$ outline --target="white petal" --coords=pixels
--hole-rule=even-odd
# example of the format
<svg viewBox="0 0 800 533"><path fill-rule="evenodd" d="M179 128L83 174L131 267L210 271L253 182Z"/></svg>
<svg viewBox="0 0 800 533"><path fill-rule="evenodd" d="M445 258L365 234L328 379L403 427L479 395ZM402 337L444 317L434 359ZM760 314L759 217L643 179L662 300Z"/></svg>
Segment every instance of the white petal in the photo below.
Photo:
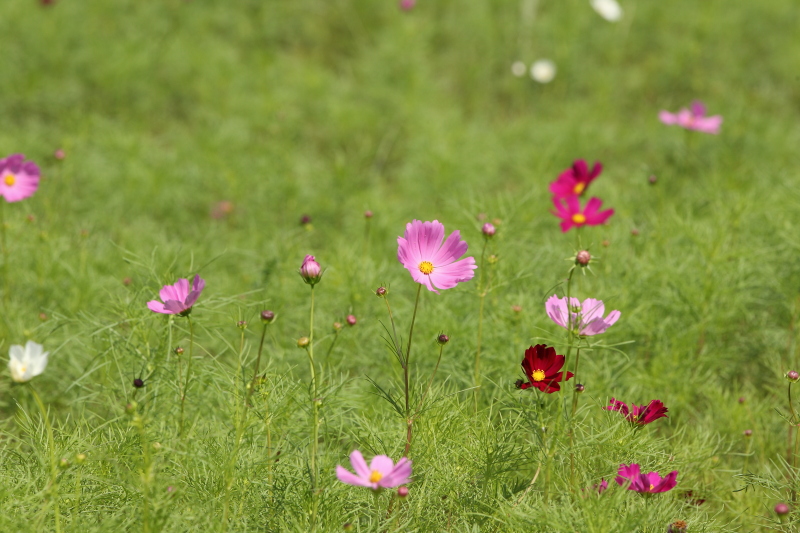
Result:
<svg viewBox="0 0 800 533"><path fill-rule="evenodd" d="M40 357L43 350L43 346L31 340L28 340L25 346L25 351L28 357L32 359L36 359Z"/></svg>
<svg viewBox="0 0 800 533"><path fill-rule="evenodd" d="M621 7L616 0L590 0L591 5L598 14L608 21L613 22L619 21L622 17L623 12Z"/></svg>
<svg viewBox="0 0 800 533"><path fill-rule="evenodd" d="M9 356L11 360L15 360L20 361L24 358L24 348L20 345L11 345L9 351Z"/></svg>
<svg viewBox="0 0 800 533"><path fill-rule="evenodd" d="M540 59L533 63L530 69L531 78L540 83L548 83L553 80L556 74L556 66L552 61L545 59Z"/></svg>

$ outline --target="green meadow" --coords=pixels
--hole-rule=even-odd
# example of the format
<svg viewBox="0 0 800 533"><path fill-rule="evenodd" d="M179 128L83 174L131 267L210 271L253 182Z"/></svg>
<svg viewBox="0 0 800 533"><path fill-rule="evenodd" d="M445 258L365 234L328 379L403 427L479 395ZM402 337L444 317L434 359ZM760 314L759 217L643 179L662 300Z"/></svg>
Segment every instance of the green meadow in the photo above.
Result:
<svg viewBox="0 0 800 533"><path fill-rule="evenodd" d="M661 533L679 519L693 532L795 532L800 524L800 464L787 370L800 370L800 232L800 83L796 1L619 0L625 15L615 24L602 19L585 0L422 0L405 12L392 0L59 0L48 6L33 0L0 2L0 158L19 152L42 167L38 191L21 202L0 201L4 238L0 339L0 531L7 532L337 532L402 532ZM401 343L406 348L418 286L397 259L397 239L413 219L443 222L447 234L458 229L479 265L474 279L437 294L421 289L409 365L413 405L412 477L405 499L393 487L377 492L337 481L336 465L351 469L349 454L404 456L407 437L403 370L390 346L393 334L386 303L374 290L384 285ZM570 295L601 300L622 318L581 352L579 374L553 394L515 388L526 348L546 343L575 363L566 332L546 315L545 300L564 295L576 252L583 248L593 255L589 268L574 268ZM602 162L604 170L586 193L616 211L606 224L562 233L547 187L577 159ZM162 287L199 274L207 283L188 319L147 309ZM677 111L697 99L725 119L717 136L659 123L659 110ZM26 383L15 383L4 366L9 349L32 339L50 353L46 370ZM664 474L678 470L677 486L668 492L641 495L613 482L621 463ZM639 405L660 399L669 416L635 429L620 413L603 410L611 397ZM308 351L296 343L310 334L311 289L297 273L306 254L314 255L325 273L313 290L314 391ZM512 74L512 63L552 59L557 76L547 85ZM572 415L574 383L586 386ZM495 220L495 237L483 238L481 226ZM277 314L271 325L261 322L263 309Z"/></svg>

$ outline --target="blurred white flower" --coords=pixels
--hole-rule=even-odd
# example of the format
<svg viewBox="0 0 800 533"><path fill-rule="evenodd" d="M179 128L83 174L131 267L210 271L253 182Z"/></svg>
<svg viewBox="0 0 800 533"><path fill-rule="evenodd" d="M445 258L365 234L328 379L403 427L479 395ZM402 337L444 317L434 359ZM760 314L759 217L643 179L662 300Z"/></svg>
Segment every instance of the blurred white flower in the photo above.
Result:
<svg viewBox="0 0 800 533"><path fill-rule="evenodd" d="M513 75L517 77L521 77L525 75L527 68L525 64L521 61L515 61L511 67L511 71Z"/></svg>
<svg viewBox="0 0 800 533"><path fill-rule="evenodd" d="M601 16L608 21L613 22L619 21L622 17L623 13L622 8L616 0L590 0L592 8Z"/></svg>
<svg viewBox="0 0 800 533"><path fill-rule="evenodd" d="M43 346L33 341L28 341L24 348L20 345L11 345L9 351L9 368L12 379L16 382L21 383L26 382L43 372L47 364L49 352L43 352Z"/></svg>
<svg viewBox="0 0 800 533"><path fill-rule="evenodd" d="M536 81L540 83L548 83L553 80L556 74L556 66L552 61L545 59L539 59L531 65L530 72L531 77Z"/></svg>

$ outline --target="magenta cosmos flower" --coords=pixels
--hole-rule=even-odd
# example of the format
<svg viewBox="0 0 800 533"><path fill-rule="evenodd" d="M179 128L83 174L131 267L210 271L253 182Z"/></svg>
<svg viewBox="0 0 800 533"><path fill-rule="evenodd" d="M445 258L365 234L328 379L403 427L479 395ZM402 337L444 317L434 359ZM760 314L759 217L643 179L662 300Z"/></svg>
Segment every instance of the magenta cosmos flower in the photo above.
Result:
<svg viewBox="0 0 800 533"><path fill-rule="evenodd" d="M191 292L188 279L181 278L173 285L167 285L163 286L159 294L163 303L156 300L149 301L147 305L150 310L157 313L168 314L177 314L181 316L187 316L203 290L205 286L205 281L196 275L192 283Z"/></svg>
<svg viewBox="0 0 800 533"><path fill-rule="evenodd" d="M691 109L682 108L678 113L674 114L664 110L659 113L659 118L661 122L667 125L678 125L684 128L711 134L718 134L723 120L722 116L718 115L710 116L706 116L706 109L703 103L699 101L696 101L691 104Z"/></svg>
<svg viewBox="0 0 800 533"><path fill-rule="evenodd" d="M410 482L411 470L411 461L404 457L395 464L387 455L376 455L368 466L360 451L354 450L350 456L350 461L355 473L354 474L341 466L337 466L336 471L337 478L342 482L351 485L368 487L375 491L385 488L392 488Z"/></svg>
<svg viewBox="0 0 800 533"><path fill-rule="evenodd" d="M32 196L36 191L38 187L40 178L40 169L33 161L25 161L25 156L21 154L14 154L0 160L0 196L4 197L7 202L16 202Z"/></svg>
<svg viewBox="0 0 800 533"><path fill-rule="evenodd" d="M663 478L656 472L651 472L647 474L640 473L640 465L636 464L627 465L621 464L619 468L618 475L614 480L621 486L628 484L627 489L642 493L657 493L669 491L676 486L676 479L679 471L673 471Z"/></svg>
<svg viewBox="0 0 800 533"><path fill-rule="evenodd" d="M556 354L555 348L540 344L530 347L525 351L524 358L521 364L524 372L530 382L517 381L517 388L524 389L535 387L541 391L549 394L560 390L559 382L571 379L574 374L566 371L566 378L561 370L565 362L565 356Z"/></svg>
<svg viewBox="0 0 800 533"><path fill-rule="evenodd" d="M567 297L559 298L555 294L546 301L546 310L549 317L557 324L565 328L569 327L568 321L572 320L571 325L578 336L589 336L603 333L619 319L621 315L620 311L616 310L610 312L607 317L603 317L605 310L603 301L590 298L585 299L582 303L576 298L571 298L571 310L567 310Z"/></svg>
<svg viewBox="0 0 800 533"><path fill-rule="evenodd" d="M431 291L439 293L438 289L447 289L455 287L458 283L468 281L473 278L477 266L473 257L460 258L468 249L467 243L461 239L459 230L452 233L444 240L444 225L436 220L432 222L414 220L407 224L404 237L398 237L398 259L410 273L415 282L425 285Z"/></svg>
<svg viewBox="0 0 800 533"><path fill-rule="evenodd" d="M557 180L551 183L549 189L556 199L565 199L573 195L582 195L588 187L591 182L602 172L602 164L596 161L591 171L589 171L588 166L585 160L580 159L575 161L571 167L560 174Z"/></svg>
<svg viewBox="0 0 800 533"><path fill-rule="evenodd" d="M603 409L614 411L618 411L629 421L633 424L642 425L648 424L662 417L667 417L668 410L660 400L652 400L649 404L638 406L632 403L630 407L627 404L612 397L609 405Z"/></svg>
<svg viewBox="0 0 800 533"><path fill-rule="evenodd" d="M553 203L556 208L555 215L562 219L561 226L562 232L566 232L573 227L577 227L599 225L605 223L610 216L615 212L612 208L604 211L599 211L602 201L596 197L592 197L587 203L582 211L578 195L572 195L563 200L553 197Z"/></svg>

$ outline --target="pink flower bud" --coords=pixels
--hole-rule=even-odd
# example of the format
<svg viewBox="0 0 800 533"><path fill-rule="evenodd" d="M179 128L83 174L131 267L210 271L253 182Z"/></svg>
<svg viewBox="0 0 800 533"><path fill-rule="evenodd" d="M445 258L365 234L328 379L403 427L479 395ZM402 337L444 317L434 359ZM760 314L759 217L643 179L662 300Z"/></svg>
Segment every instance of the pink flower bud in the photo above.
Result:
<svg viewBox="0 0 800 533"><path fill-rule="evenodd" d="M382 297L386 295L388 291L387 290L385 287L381 286L376 289L375 293L378 297Z"/></svg>
<svg viewBox="0 0 800 533"><path fill-rule="evenodd" d="M585 250L577 252L575 259L575 263L581 266L587 266L591 260L591 256L589 252Z"/></svg>
<svg viewBox="0 0 800 533"><path fill-rule="evenodd" d="M753 433L754 432L750 429L746 429L748 430L744 430L743 435L746 437L751 437Z"/></svg>
<svg viewBox="0 0 800 533"><path fill-rule="evenodd" d="M270 323L274 321L275 317L275 313L273 311L267 310L263 310L260 315L262 322L266 323Z"/></svg>
<svg viewBox="0 0 800 533"><path fill-rule="evenodd" d="M364 213L364 217L367 219L369 219L373 217L373 212L370 210L366 210Z"/></svg>
<svg viewBox="0 0 800 533"><path fill-rule="evenodd" d="M443 345L449 342L449 336L445 334L440 334L437 338L437 342L441 345Z"/></svg>
<svg viewBox="0 0 800 533"><path fill-rule="evenodd" d="M319 264L315 261L315 257L312 255L306 255L299 271L300 275L306 283L313 286L321 280L322 274L322 270Z"/></svg>
<svg viewBox="0 0 800 533"><path fill-rule="evenodd" d="M399 498L405 498L409 495L407 494L409 493L408 488L403 486L398 488L397 494Z"/></svg>
<svg viewBox="0 0 800 533"><path fill-rule="evenodd" d="M784 515L788 514L790 509L786 503L778 503L775 507L774 509L776 514L780 515Z"/></svg>
<svg viewBox="0 0 800 533"><path fill-rule="evenodd" d="M483 225L482 230L483 235L488 238L493 236L496 232L496 227L492 224L487 222Z"/></svg>
<svg viewBox="0 0 800 533"><path fill-rule="evenodd" d="M785 376L787 380L793 383L797 382L800 378L800 374L796 371L791 370L793 371L788 371Z"/></svg>
<svg viewBox="0 0 800 533"><path fill-rule="evenodd" d="M357 321L356 317L355 316L351 314L346 317L346 321L350 327L356 325Z"/></svg>

